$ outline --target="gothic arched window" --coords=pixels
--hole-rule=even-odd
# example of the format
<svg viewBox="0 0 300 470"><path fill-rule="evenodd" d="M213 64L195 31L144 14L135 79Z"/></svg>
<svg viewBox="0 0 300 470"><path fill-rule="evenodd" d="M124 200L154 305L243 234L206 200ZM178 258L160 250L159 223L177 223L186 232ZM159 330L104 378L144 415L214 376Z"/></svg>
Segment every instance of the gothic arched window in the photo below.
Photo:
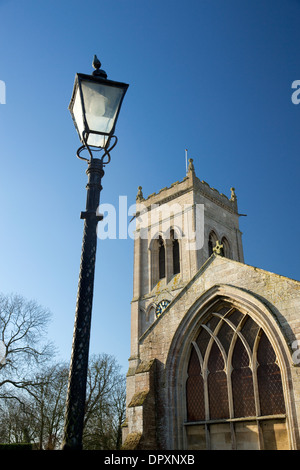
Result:
<svg viewBox="0 0 300 470"><path fill-rule="evenodd" d="M213 249L215 246L218 239L218 238L214 231L211 231L209 235L208 244L208 252L210 257L213 253Z"/></svg>
<svg viewBox="0 0 300 470"><path fill-rule="evenodd" d="M158 251L159 265L159 279L161 279L165 277L165 248L163 240L161 236L159 236L159 247Z"/></svg>
<svg viewBox="0 0 300 470"><path fill-rule="evenodd" d="M230 247L229 243L226 237L223 237L221 241L221 245L223 246L223 256L228 257L226 258L231 258L231 254Z"/></svg>
<svg viewBox="0 0 300 470"><path fill-rule="evenodd" d="M172 244L172 249L173 269L173 274L175 275L179 273L180 273L180 256L179 243L177 238L175 238L174 230L173 229L170 231L170 235Z"/></svg>
<svg viewBox="0 0 300 470"><path fill-rule="evenodd" d="M285 407L283 389L280 369L276 360L276 354L266 334L248 314L244 314L229 304L223 303L210 314L206 321L201 324L197 337L191 344L191 351L187 368L186 393L186 423L188 439L196 440L197 431L199 441L204 445L200 448L215 449L236 448L265 449L286 448L288 441L285 420Z"/></svg>

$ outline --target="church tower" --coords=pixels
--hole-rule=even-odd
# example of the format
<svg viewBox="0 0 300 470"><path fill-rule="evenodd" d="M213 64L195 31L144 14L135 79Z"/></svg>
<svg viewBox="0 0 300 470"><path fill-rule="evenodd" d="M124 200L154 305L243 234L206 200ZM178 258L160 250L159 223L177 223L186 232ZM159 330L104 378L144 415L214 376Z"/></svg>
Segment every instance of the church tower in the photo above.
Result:
<svg viewBox="0 0 300 470"><path fill-rule="evenodd" d="M141 186L139 187L136 200L137 206L135 239L134 246L134 266L132 312L131 349L131 361L139 364L138 339L155 320L162 311L194 275L212 254L214 250L229 258L243 262L242 234L239 229L239 217L235 192L232 187L230 199L196 177L192 158L190 159L186 177L180 182L173 183L170 188L166 187L144 199Z"/></svg>
<svg viewBox="0 0 300 470"><path fill-rule="evenodd" d="M131 344L126 395L126 421L123 426L123 449L169 450L232 449L300 449L300 397L299 356L291 349L300 342L300 331L295 320L300 304L300 283L244 264L242 237L239 227L239 215L235 191L232 187L229 198L196 177L192 158L184 179L145 197L140 186L136 199L134 254L133 296L131 304Z"/></svg>

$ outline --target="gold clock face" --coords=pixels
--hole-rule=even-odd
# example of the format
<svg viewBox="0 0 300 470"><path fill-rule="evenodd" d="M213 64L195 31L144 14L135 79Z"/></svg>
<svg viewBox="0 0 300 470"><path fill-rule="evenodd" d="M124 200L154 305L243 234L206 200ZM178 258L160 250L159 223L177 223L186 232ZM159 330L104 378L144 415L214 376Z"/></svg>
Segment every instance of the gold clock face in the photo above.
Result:
<svg viewBox="0 0 300 470"><path fill-rule="evenodd" d="M162 313L166 308L169 304L170 302L167 300L163 300L161 301L160 301L156 308L156 315L157 317L162 314Z"/></svg>

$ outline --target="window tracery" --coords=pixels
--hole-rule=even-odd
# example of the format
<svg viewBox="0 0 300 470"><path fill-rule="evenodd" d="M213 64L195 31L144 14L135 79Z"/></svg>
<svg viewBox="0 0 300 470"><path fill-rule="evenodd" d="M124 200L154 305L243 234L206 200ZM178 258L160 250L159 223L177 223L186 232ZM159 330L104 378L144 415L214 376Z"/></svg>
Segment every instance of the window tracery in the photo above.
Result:
<svg viewBox="0 0 300 470"><path fill-rule="evenodd" d="M239 428L235 423L253 422L256 428L257 442L264 439L259 436L259 422L267 422L269 427L277 419L285 420L285 406L281 374L273 347L265 333L248 314L244 314L230 305L223 306L219 311L214 311L200 327L197 337L192 343L189 361L187 366L186 395L186 424L203 424L206 428L206 437L210 432L214 423L227 423L229 435L235 434ZM237 445L236 436L231 439ZM210 437L206 448L210 448Z"/></svg>

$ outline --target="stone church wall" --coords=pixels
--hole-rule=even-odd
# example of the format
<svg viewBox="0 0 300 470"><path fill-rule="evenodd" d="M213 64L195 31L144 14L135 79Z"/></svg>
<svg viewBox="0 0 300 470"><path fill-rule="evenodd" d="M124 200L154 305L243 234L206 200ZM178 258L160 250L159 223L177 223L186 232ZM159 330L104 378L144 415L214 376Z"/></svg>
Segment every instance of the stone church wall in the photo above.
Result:
<svg viewBox="0 0 300 470"><path fill-rule="evenodd" d="M129 379L134 386L131 385L132 393L137 394L147 391L152 394L157 413L156 426L156 445L161 448L170 449L177 445L182 446L174 435L178 432L176 425L172 417L173 413L182 413L183 421L184 410L174 410L174 403L170 401L170 396L176 396L179 392L178 388L170 391L170 387L176 388L175 379L171 377L173 359L170 355L182 354L184 336L190 333L191 325L197 324L197 309L205 295L215 288L218 296L226 295L230 292L238 303L246 301L251 314L252 303L254 313L257 302L261 307L262 314L256 319L270 337L275 350L281 345L282 352L281 359L281 367L287 369L284 376L283 385L290 401L288 413L288 420L293 423L293 448L300 448L299 436L300 408L300 371L299 364L293 363L293 346L298 339L300 345L300 328L299 324L300 308L300 283L285 277L281 276L219 256L213 255L203 266L200 270L181 291L163 313L145 332L139 339L138 355L140 367L155 360L157 364L155 378L155 391L153 379L151 389L150 378L140 380L137 371L132 370ZM136 424L135 433L139 429L143 434L143 426ZM151 441L153 443L153 431Z"/></svg>

